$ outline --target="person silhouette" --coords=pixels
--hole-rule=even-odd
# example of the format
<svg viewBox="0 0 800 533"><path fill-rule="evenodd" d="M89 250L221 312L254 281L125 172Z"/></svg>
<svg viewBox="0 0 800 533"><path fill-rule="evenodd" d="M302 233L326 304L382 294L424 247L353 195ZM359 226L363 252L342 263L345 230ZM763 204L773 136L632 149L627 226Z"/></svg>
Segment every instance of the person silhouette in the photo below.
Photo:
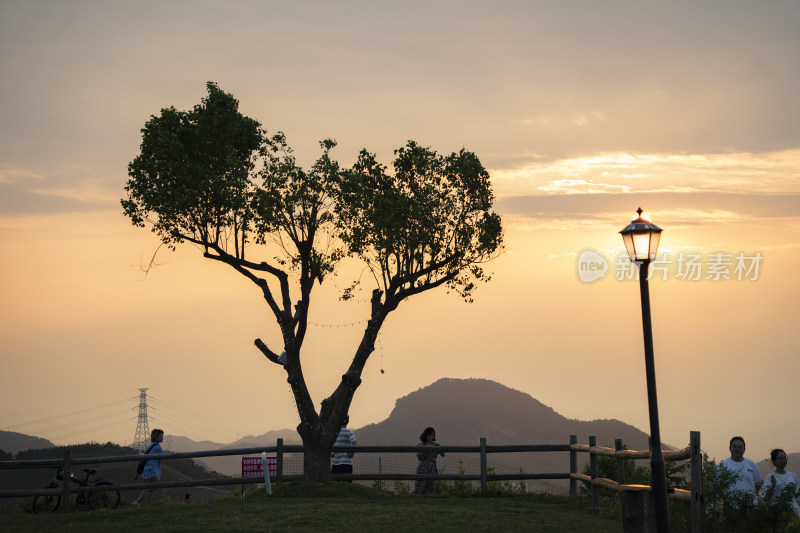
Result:
<svg viewBox="0 0 800 533"><path fill-rule="evenodd" d="M348 474L352 474L353 470L352 459L354 452L340 452L331 455L333 456L331 474L343 473ZM345 416L343 423L336 440L333 446L338 446L357 445L357 441L353 431L347 428L349 421L349 416ZM343 480L349 482L353 480Z"/></svg>
<svg viewBox="0 0 800 533"><path fill-rule="evenodd" d="M153 459L146 461L142 476L146 485L156 483L160 480L161 472L161 459ZM160 444L164 439L164 431L160 429L153 429L151 432L151 445L148 447L147 454L160 454L164 452ZM153 489L145 488L132 503L133 506L141 506L143 501L145 506L151 505L151 501Z"/></svg>
<svg viewBox="0 0 800 533"><path fill-rule="evenodd" d="M737 475L734 483L725 494L728 504L734 507L738 507L740 502L737 502L737 497L745 497L752 496L752 503L755 505L758 501L758 490L761 486L762 480L760 473L756 464L751 460L744 458L744 454L746 447L743 437L739 436L733 436L729 443L730 457L722 460L717 467L719 469L725 469Z"/></svg>
<svg viewBox="0 0 800 533"><path fill-rule="evenodd" d="M775 470L767 475L761 488L760 495L763 500L768 501L775 497L780 496L785 490L790 490L792 495L791 503L792 509L799 518L800 516L800 505L797 500L800 495L800 481L795 473L785 470L788 463L788 457L784 450L778 448L771 451L770 456L772 464L775 466Z"/></svg>
<svg viewBox="0 0 800 533"><path fill-rule="evenodd" d="M437 455L445 456L445 453L435 451L421 451L416 454L419 461L416 472L418 474L438 474L437 461ZM414 494L434 494L436 486L436 480L416 480ZM436 441L436 433L434 427L429 427L424 430L420 436L420 443L416 446L440 446Z"/></svg>

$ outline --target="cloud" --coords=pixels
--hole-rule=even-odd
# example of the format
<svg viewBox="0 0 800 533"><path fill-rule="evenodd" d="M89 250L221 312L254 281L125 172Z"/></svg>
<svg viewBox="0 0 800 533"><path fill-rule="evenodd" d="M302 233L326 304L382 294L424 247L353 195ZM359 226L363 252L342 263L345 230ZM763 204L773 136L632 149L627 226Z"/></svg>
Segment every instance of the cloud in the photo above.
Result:
<svg viewBox="0 0 800 533"><path fill-rule="evenodd" d="M105 180L93 179L87 179L71 187L59 187L32 189L29 191L33 194L56 197L71 200L75 200L83 203L92 204L106 204L116 202L121 195L120 191L110 191Z"/></svg>
<svg viewBox="0 0 800 533"><path fill-rule="evenodd" d="M71 181L67 175L57 180L29 172L0 174L0 215L45 214L73 212L87 212L112 208L117 206L122 192L116 188L117 182L95 178L88 178Z"/></svg>
<svg viewBox="0 0 800 533"><path fill-rule="evenodd" d="M762 194L743 194L716 192L646 192L642 193L535 195L502 198L494 205L500 213L537 218L578 218L590 221L602 220L609 216L615 216L617 221L619 212L629 213L634 216L634 207L642 206L655 218L662 220L667 216L686 221L703 219L723 221L743 218L780 218L800 216L800 193L784 195Z"/></svg>
<svg viewBox="0 0 800 533"><path fill-rule="evenodd" d="M10 184L17 183L28 180L39 180L43 179L41 175L29 169L21 168L0 168L0 184Z"/></svg>
<svg viewBox="0 0 800 533"><path fill-rule="evenodd" d="M623 185L614 185L602 183L597 183L580 179L563 179L561 180L556 180L540 187L539 190L550 193L557 192L562 192L568 194L588 194L612 192L630 192L631 187Z"/></svg>
<svg viewBox="0 0 800 533"><path fill-rule="evenodd" d="M502 216L505 228L526 231L553 230L559 231L598 230L615 233L628 221L636 216L635 209L641 206L660 227L673 230L703 227L711 229L730 228L771 230L767 233L783 232L797 227L800 210L800 194L777 195L771 194L745 194L714 192L671 192L563 194L532 195L501 198L494 206Z"/></svg>
<svg viewBox="0 0 800 533"><path fill-rule="evenodd" d="M538 155L527 161L521 160L513 167L492 170L492 180L499 197L539 194L572 194L670 192L725 192L771 194L800 193L800 149L766 153L688 154L604 153L571 158L548 160Z"/></svg>

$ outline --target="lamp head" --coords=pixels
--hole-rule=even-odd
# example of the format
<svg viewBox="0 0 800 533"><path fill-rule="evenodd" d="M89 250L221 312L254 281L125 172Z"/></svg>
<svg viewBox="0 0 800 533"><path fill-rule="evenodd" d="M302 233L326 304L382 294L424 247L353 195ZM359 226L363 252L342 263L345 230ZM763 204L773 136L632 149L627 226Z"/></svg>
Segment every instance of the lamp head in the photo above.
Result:
<svg viewBox="0 0 800 533"><path fill-rule="evenodd" d="M641 216L643 211L640 207L637 211L639 217L630 222L630 224L620 231L629 257L632 262L640 263L647 262L655 259L656 254L662 230Z"/></svg>

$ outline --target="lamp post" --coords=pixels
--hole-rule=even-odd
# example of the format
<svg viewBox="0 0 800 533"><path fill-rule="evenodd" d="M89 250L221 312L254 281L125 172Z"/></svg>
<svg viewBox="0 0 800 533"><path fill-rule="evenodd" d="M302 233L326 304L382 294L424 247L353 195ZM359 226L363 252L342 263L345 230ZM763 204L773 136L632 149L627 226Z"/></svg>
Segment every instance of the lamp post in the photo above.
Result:
<svg viewBox="0 0 800 533"><path fill-rule="evenodd" d="M662 230L641 217L642 209L636 211L640 215L621 231L627 252L632 262L639 265L639 282L640 286L645 355L651 442L650 448L652 487L655 506L657 529L658 533L668 533L670 529L665 468L661 445L657 399L648 279L648 264L655 258Z"/></svg>

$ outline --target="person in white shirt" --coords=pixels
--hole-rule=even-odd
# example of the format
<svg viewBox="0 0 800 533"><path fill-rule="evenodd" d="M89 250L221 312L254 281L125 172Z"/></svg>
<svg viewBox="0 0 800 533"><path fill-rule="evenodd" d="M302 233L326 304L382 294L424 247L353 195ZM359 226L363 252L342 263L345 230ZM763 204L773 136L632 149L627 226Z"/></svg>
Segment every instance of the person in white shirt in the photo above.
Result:
<svg viewBox="0 0 800 533"><path fill-rule="evenodd" d="M736 496L743 495L752 495L752 502L755 506L758 502L758 490L763 482L757 466L754 462L743 457L746 448L744 439L740 436L735 436L730 440L729 449L731 454L730 458L723 459L717 466L718 470L723 468L736 474L736 480L726 493L728 499L727 503L737 508Z"/></svg>
<svg viewBox="0 0 800 533"><path fill-rule="evenodd" d="M333 455L331 474L341 473L352 474L353 470L352 458L354 454L353 452L338 452ZM334 446L358 445L353 431L346 427L349 422L349 416L346 416L336 440ZM351 482L353 480L345 480Z"/></svg>
<svg viewBox="0 0 800 533"><path fill-rule="evenodd" d="M800 505L796 499L800 494L800 482L796 474L785 470L788 463L787 455L783 449L773 449L770 455L772 463L775 467L775 471L769 473L764 481L760 493L762 500L768 501L774 497L777 497L787 490L790 490L792 495L791 502L793 511L800 517Z"/></svg>

